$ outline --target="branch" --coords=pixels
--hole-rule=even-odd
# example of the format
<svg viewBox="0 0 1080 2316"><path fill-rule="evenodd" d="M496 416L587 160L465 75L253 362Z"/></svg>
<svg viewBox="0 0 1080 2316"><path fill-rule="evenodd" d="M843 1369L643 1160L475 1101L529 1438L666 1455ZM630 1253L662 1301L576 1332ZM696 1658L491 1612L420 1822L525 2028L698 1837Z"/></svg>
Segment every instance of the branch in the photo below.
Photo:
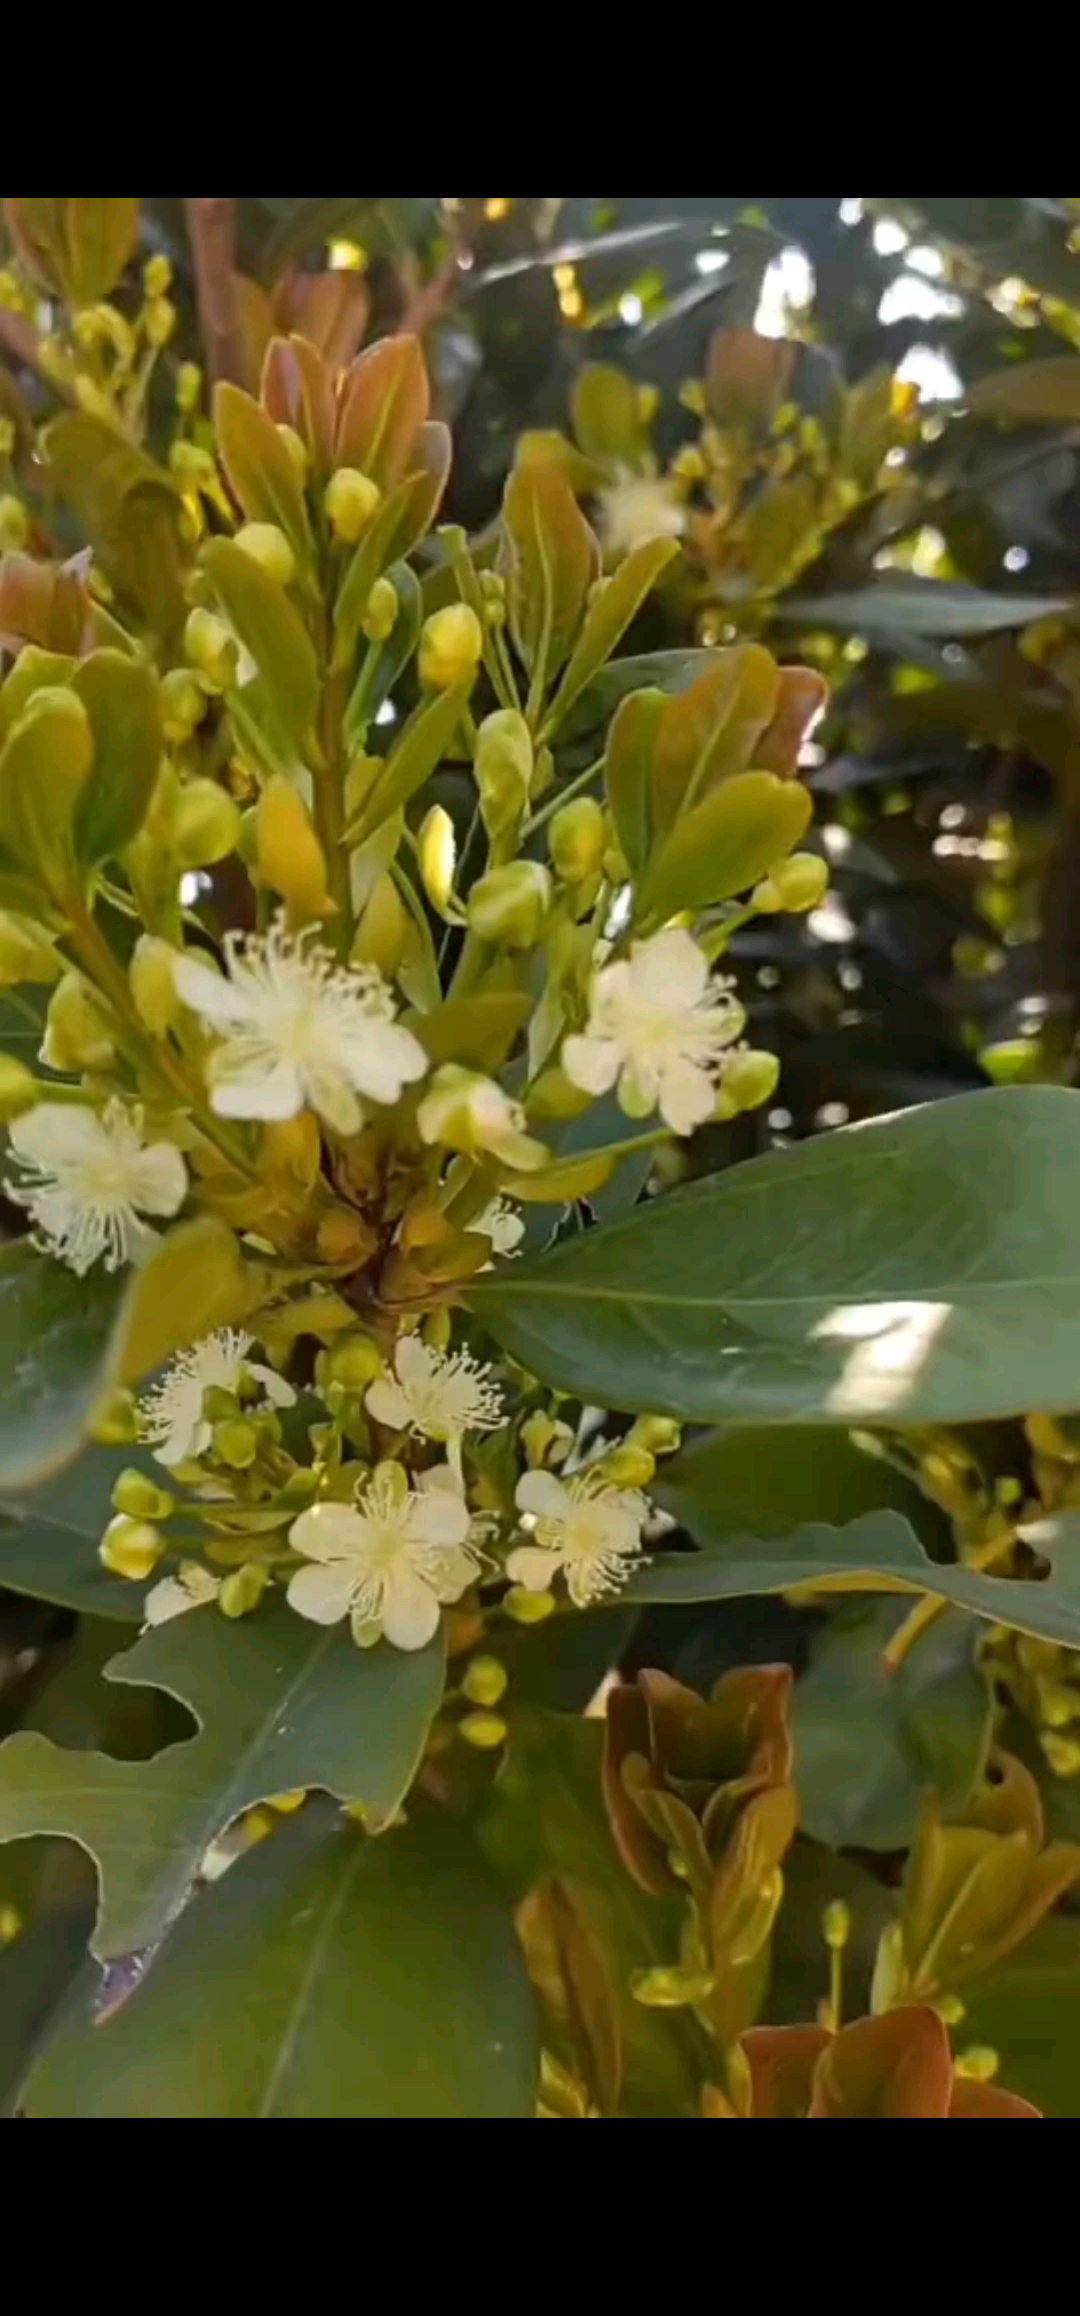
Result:
<svg viewBox="0 0 1080 2316"><path fill-rule="evenodd" d="M184 197L194 264L199 320L210 378L237 381L243 376L244 352L235 288L235 197Z"/></svg>

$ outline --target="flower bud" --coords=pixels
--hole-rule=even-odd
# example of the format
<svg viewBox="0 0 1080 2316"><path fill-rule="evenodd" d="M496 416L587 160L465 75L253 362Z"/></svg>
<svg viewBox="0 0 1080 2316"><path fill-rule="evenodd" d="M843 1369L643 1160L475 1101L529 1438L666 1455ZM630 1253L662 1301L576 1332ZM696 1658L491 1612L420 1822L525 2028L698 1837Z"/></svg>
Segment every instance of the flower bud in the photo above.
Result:
<svg viewBox="0 0 1080 2316"><path fill-rule="evenodd" d="M0 1123L8 1125L29 1114L39 1104L47 1090L37 1082L28 1068L15 1058L0 1053Z"/></svg>
<svg viewBox="0 0 1080 2316"><path fill-rule="evenodd" d="M469 680L479 665L483 650L483 632L475 611L463 604L455 604L433 614L425 623L420 640L419 669L421 682L426 688L437 691L448 690Z"/></svg>
<svg viewBox="0 0 1080 2316"><path fill-rule="evenodd" d="M165 1551L166 1539L153 1524L120 1515L113 1519L106 1530L99 1549L99 1561L110 1573L134 1582L143 1582L154 1572Z"/></svg>
<svg viewBox="0 0 1080 2316"><path fill-rule="evenodd" d="M171 832L171 847L174 859L182 869L191 870L212 866L236 851L241 829L241 815L235 802L212 780L200 778L192 781L182 790L177 800Z"/></svg>
<svg viewBox="0 0 1080 2316"><path fill-rule="evenodd" d="M810 913L821 905L829 886L830 872L828 863L812 854L798 853L777 865L756 889L753 896L754 907L761 913Z"/></svg>
<svg viewBox="0 0 1080 2316"><path fill-rule="evenodd" d="M291 425L279 423L276 430L288 453L299 480L305 483L310 466L310 457L307 447L299 434Z"/></svg>
<svg viewBox="0 0 1080 2316"><path fill-rule="evenodd" d="M257 870L262 882L284 899L293 920L304 923L332 913L326 859L304 802L285 775L274 775L264 789L257 810Z"/></svg>
<svg viewBox="0 0 1080 2316"><path fill-rule="evenodd" d="M339 1385L352 1392L360 1392L385 1374L386 1363L383 1354L374 1341L359 1333L346 1335L320 1356L319 1368L320 1382Z"/></svg>
<svg viewBox="0 0 1080 2316"><path fill-rule="evenodd" d="M194 444L181 440L171 446L169 454L170 470L182 491L196 492L214 489L217 484L217 469L210 454Z"/></svg>
<svg viewBox="0 0 1080 2316"><path fill-rule="evenodd" d="M149 343L157 350L162 350L168 345L175 331L178 319L176 309L168 298L162 297L147 304L143 311L143 323Z"/></svg>
<svg viewBox="0 0 1080 2316"><path fill-rule="evenodd" d="M736 1114L758 1110L771 1100L779 1085L781 1066L777 1056L763 1051L747 1050L732 1057L724 1072L721 1088L721 1098L734 1105Z"/></svg>
<svg viewBox="0 0 1080 2316"><path fill-rule="evenodd" d="M1054 1775L1063 1780L1072 1780L1080 1777L1080 1741L1057 1734L1046 1732L1040 1738L1041 1749Z"/></svg>
<svg viewBox="0 0 1080 2316"><path fill-rule="evenodd" d="M86 984L77 973L66 974L54 992L48 1008L45 1036L40 1055L43 1065L62 1075L73 1076L109 1070L115 1061L115 1048L105 1019Z"/></svg>
<svg viewBox="0 0 1080 2316"><path fill-rule="evenodd" d="M213 1450L215 1458L231 1470L242 1471L251 1469L257 1458L259 1450L258 1435L252 1423L242 1417L234 1417L215 1424L213 1436Z"/></svg>
<svg viewBox="0 0 1080 2316"><path fill-rule="evenodd" d="M180 668L170 671L159 684L159 695L165 739L176 745L184 744L204 719L207 711L207 694L189 669Z"/></svg>
<svg viewBox="0 0 1080 2316"><path fill-rule="evenodd" d="M457 857L456 836L452 819L444 807L435 804L427 814L420 829L417 846L417 861L425 893L438 913L445 917L452 897Z"/></svg>
<svg viewBox="0 0 1080 2316"><path fill-rule="evenodd" d="M484 571L479 574L479 584L486 620L491 630L499 630L505 627L508 615L508 602L506 582L500 574L492 571Z"/></svg>
<svg viewBox="0 0 1080 2316"><path fill-rule="evenodd" d="M128 1388L120 1387L107 1395L95 1410L88 1428L90 1438L97 1444L105 1446L134 1445L139 1437L139 1425L135 1396Z"/></svg>
<svg viewBox="0 0 1080 2316"><path fill-rule="evenodd" d="M467 903L469 925L478 937L493 947L521 951L533 947L539 939L553 902L551 875L541 863L522 860L492 871L474 886Z"/></svg>
<svg viewBox="0 0 1080 2316"><path fill-rule="evenodd" d="M509 1675L505 1667L496 1659L490 1656L477 1656L470 1663L462 1683L463 1694L469 1702L475 1706L489 1711L501 1703L509 1686Z"/></svg>
<svg viewBox="0 0 1080 2316"><path fill-rule="evenodd" d="M239 661L239 649L231 630L219 617L203 608L196 608L189 616L185 630L184 647L189 663L218 691L229 689L236 684Z"/></svg>
<svg viewBox="0 0 1080 2316"><path fill-rule="evenodd" d="M129 967L129 980L134 1004L141 1020L155 1037L164 1037L180 1016L182 1006L175 987L173 971L177 953L169 943L155 936L143 935L137 942Z"/></svg>
<svg viewBox="0 0 1080 2316"><path fill-rule="evenodd" d="M637 1420L629 1436L630 1443L639 1444L656 1458L674 1456L682 1447L683 1427L671 1419L655 1416L645 1416Z"/></svg>
<svg viewBox="0 0 1080 2316"><path fill-rule="evenodd" d="M0 1948L11 1946L20 1935L23 1927L22 1918L15 1906L5 1905L0 1908Z"/></svg>
<svg viewBox="0 0 1080 2316"><path fill-rule="evenodd" d="M514 1622L525 1628L538 1626L549 1620L556 1612L557 1602L552 1593L531 1593L517 1586L510 1590L503 1603L504 1613Z"/></svg>
<svg viewBox="0 0 1080 2316"><path fill-rule="evenodd" d="M302 1788L270 1797L267 1805L276 1815L289 1816L296 1814L307 1802L307 1790Z"/></svg>
<svg viewBox="0 0 1080 2316"><path fill-rule="evenodd" d="M236 534L235 545L256 562L269 578L284 589L291 584L296 574L296 559L294 551L284 531L278 525L265 523L249 523Z"/></svg>
<svg viewBox="0 0 1080 2316"><path fill-rule="evenodd" d="M25 547L29 536L29 518L20 500L10 494L4 494L0 499L0 549L7 551L18 551Z"/></svg>
<svg viewBox="0 0 1080 2316"><path fill-rule="evenodd" d="M417 1121L421 1139L430 1146L441 1146L472 1157L482 1153L500 1158L508 1168L521 1171L537 1171L549 1162L547 1150L525 1134L525 1113L494 1081L453 1064L440 1067L418 1109Z"/></svg>
<svg viewBox="0 0 1080 2316"><path fill-rule="evenodd" d="M388 640L397 623L400 609L400 601L396 588L388 578L382 576L374 583L361 624L361 632L370 643L380 645Z"/></svg>
<svg viewBox="0 0 1080 2316"><path fill-rule="evenodd" d="M557 873L567 884L576 885L583 883L601 869L607 845L608 829L605 813L597 800L581 798L564 806L552 819L549 832L549 850Z"/></svg>
<svg viewBox="0 0 1080 2316"><path fill-rule="evenodd" d="M342 468L332 476L324 496L325 512L336 539L348 544L356 544L368 528L382 503L383 494L379 486L372 478L354 468Z"/></svg>
<svg viewBox="0 0 1080 2316"><path fill-rule="evenodd" d="M171 1517L176 1509L176 1498L156 1485L148 1475L134 1468L123 1472L113 1486L111 1500L114 1511L136 1522L158 1523Z"/></svg>
<svg viewBox="0 0 1080 2316"><path fill-rule="evenodd" d="M479 792L481 812L488 835L496 839L516 829L527 809L534 771L534 747L526 720L517 710L499 710L488 716L480 727L474 769Z"/></svg>
<svg viewBox="0 0 1080 2316"><path fill-rule="evenodd" d="M574 1444L574 1433L569 1426L552 1418L542 1410L538 1410L522 1425L521 1440L529 1470L541 1469L546 1464L557 1467L565 1462Z"/></svg>
<svg viewBox="0 0 1080 2316"><path fill-rule="evenodd" d="M994 2082L1001 2071L1001 2058L998 2052L986 2046L973 2046L955 2059L955 2073L960 2080L986 2085Z"/></svg>
<svg viewBox="0 0 1080 2316"><path fill-rule="evenodd" d="M15 913L0 909L0 988L30 983L46 986L56 982L62 973L62 962L49 935L31 919Z"/></svg>
<svg viewBox="0 0 1080 2316"><path fill-rule="evenodd" d="M496 1715L477 1712L466 1717L460 1725L460 1734L465 1743L476 1750L484 1752L497 1751L506 1743L509 1734L507 1724Z"/></svg>
<svg viewBox="0 0 1080 2316"><path fill-rule="evenodd" d="M654 1456L640 1444L628 1441L602 1458L601 1468L605 1478L615 1487L642 1490L649 1488L656 1478L656 1462Z"/></svg>
<svg viewBox="0 0 1080 2316"><path fill-rule="evenodd" d="M844 1952L850 1943L853 1925L850 1907L841 1900L828 1907L823 1918L824 1941L831 1952Z"/></svg>
<svg viewBox="0 0 1080 2316"><path fill-rule="evenodd" d="M218 1605L222 1614L231 1621L238 1621L252 1613L259 1605L270 1581L269 1570L254 1564L249 1564L231 1573L223 1580L218 1598Z"/></svg>
<svg viewBox="0 0 1080 2316"><path fill-rule="evenodd" d="M388 873L376 878L363 910L351 951L352 963L375 966L388 982L395 979L411 949L415 938L415 928L393 878Z"/></svg>
<svg viewBox="0 0 1080 2316"><path fill-rule="evenodd" d="M202 392L203 378L201 368L191 361L181 364L177 373L175 391L177 408L185 415L190 415L197 406Z"/></svg>
<svg viewBox="0 0 1080 2316"><path fill-rule="evenodd" d="M161 253L151 256L146 262L143 269L143 287L145 296L151 300L157 300L166 296L171 288L173 280L172 264L166 255Z"/></svg>

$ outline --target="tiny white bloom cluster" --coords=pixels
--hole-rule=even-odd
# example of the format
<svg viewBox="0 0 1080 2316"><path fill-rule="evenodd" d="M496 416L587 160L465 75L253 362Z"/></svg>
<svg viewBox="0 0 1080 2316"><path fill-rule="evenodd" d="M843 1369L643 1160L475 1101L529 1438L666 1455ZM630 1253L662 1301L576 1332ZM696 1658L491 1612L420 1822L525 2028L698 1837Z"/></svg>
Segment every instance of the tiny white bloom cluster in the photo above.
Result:
<svg viewBox="0 0 1080 2316"><path fill-rule="evenodd" d="M212 1108L219 1117L284 1122L309 1107L340 1135L356 1134L364 1121L363 1101L390 1106L428 1073L428 1059L417 1039L396 1021L393 993L374 968L345 969L310 935L291 936L279 918L267 934L245 939L232 934L225 940L226 975L188 955L177 957L173 970L177 995L223 1039L211 1055L208 1073Z"/></svg>
<svg viewBox="0 0 1080 2316"><path fill-rule="evenodd" d="M138 1409L141 1438L149 1444L157 1460L168 1467L201 1456L211 1444L212 1427L202 1414L205 1391L214 1388L234 1392L245 1370L262 1386L268 1403L276 1408L291 1407L297 1398L294 1389L272 1369L249 1361L254 1338L240 1331L224 1328L201 1343L179 1354L153 1389L145 1395Z"/></svg>
<svg viewBox="0 0 1080 2316"><path fill-rule="evenodd" d="M464 1352L449 1354L431 1348L417 1335L405 1335L396 1343L393 1374L375 1380L366 1393L365 1406L374 1420L392 1431L405 1432L441 1445L459 1445L467 1433L498 1429L504 1419L504 1396L491 1380L491 1370L480 1365Z"/></svg>
<svg viewBox="0 0 1080 2316"><path fill-rule="evenodd" d="M573 1605L583 1610L620 1591L641 1561L642 1532L649 1515L649 1503L639 1492L612 1487L599 1470L587 1470L564 1482L545 1470L527 1473L518 1485L516 1503L531 1541L510 1553L506 1570L512 1582L531 1592L547 1592L558 1575L563 1575Z"/></svg>
<svg viewBox="0 0 1080 2316"><path fill-rule="evenodd" d="M637 475L627 472L598 494L603 542L609 558L621 559L656 538L679 539L686 530L687 511L679 486L659 477Z"/></svg>
<svg viewBox="0 0 1080 2316"><path fill-rule="evenodd" d="M358 1492L354 1504L322 1503L300 1516L290 1533L292 1548L313 1565L297 1572L289 1582L288 1599L295 1612L317 1624L332 1626L350 1618L356 1643L364 1648L384 1637L395 1647L410 1654L426 1647L438 1630L442 1608L459 1600L479 1574L481 1565L468 1508L449 1470L427 1474L414 1487L399 1464L378 1465L368 1485Z"/></svg>
<svg viewBox="0 0 1080 2316"><path fill-rule="evenodd" d="M183 1158L170 1143L145 1144L142 1111L112 1099L100 1117L88 1107L45 1102L10 1127L11 1148L23 1174L4 1184L9 1198L29 1211L43 1246L83 1277L103 1257L109 1271L146 1259L159 1238L144 1217L169 1218L177 1214L187 1194L188 1178Z"/></svg>
<svg viewBox="0 0 1080 2316"><path fill-rule="evenodd" d="M746 1016L725 982L711 980L708 961L687 930L672 928L634 946L629 960L603 968L595 978L586 1033L568 1037L562 1049L563 1068L574 1086L597 1098L617 1088L621 1105L630 1117L646 1118L658 1110L665 1125L676 1136L689 1136L711 1118L727 1060L746 1027Z"/></svg>

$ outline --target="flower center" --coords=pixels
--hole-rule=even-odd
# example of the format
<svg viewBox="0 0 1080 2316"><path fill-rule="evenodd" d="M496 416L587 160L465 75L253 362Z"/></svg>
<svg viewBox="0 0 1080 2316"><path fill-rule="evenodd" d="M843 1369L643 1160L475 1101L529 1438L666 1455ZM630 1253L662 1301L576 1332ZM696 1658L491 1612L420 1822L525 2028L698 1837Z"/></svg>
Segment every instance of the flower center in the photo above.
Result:
<svg viewBox="0 0 1080 2316"><path fill-rule="evenodd" d="M70 1180L71 1195L82 1205L108 1213L132 1204L130 1168L122 1158L103 1155L87 1160L71 1173Z"/></svg>

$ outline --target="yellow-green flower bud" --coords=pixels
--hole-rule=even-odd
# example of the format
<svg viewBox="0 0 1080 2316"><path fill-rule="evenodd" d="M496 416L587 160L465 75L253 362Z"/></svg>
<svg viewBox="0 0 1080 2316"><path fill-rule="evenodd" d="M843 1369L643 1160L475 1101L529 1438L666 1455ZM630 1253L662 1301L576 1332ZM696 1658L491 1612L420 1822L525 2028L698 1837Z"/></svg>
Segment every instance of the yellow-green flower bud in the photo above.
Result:
<svg viewBox="0 0 1080 2316"><path fill-rule="evenodd" d="M551 876L541 863L521 860L492 871L473 887L467 906L469 925L475 934L495 949L524 950L533 947L540 937L552 905L553 894Z"/></svg>
<svg viewBox="0 0 1080 2316"><path fill-rule="evenodd" d="M10 494L4 494L0 499L0 549L7 551L18 551L25 547L29 536L29 518L21 500Z"/></svg>
<svg viewBox="0 0 1080 2316"><path fill-rule="evenodd" d="M733 1056L724 1072L721 1089L722 1097L734 1105L737 1114L758 1110L773 1098L779 1083L781 1066L778 1058L768 1052L749 1050Z"/></svg>
<svg viewBox="0 0 1080 2316"><path fill-rule="evenodd" d="M0 909L0 987L12 987L27 983L49 986L61 976L62 964L50 937L34 920Z"/></svg>
<svg viewBox="0 0 1080 2316"><path fill-rule="evenodd" d="M529 801L535 766L532 739L524 716L514 710L499 710L487 717L480 727L474 768L484 825L489 836L496 839L518 828Z"/></svg>
<svg viewBox="0 0 1080 2316"><path fill-rule="evenodd" d="M291 425L279 423L276 430L286 448L299 480L305 483L310 466L310 455L306 445L300 435Z"/></svg>
<svg viewBox="0 0 1080 2316"><path fill-rule="evenodd" d="M161 297L150 301L143 309L143 321L148 341L156 350L162 350L168 345L175 332L178 317L175 307L167 297Z"/></svg>
<svg viewBox="0 0 1080 2316"><path fill-rule="evenodd" d="M967 2007L957 1996L946 1994L937 1999L933 2006L937 2014L945 2025L952 2029L962 2024L967 2015Z"/></svg>
<svg viewBox="0 0 1080 2316"><path fill-rule="evenodd" d="M236 534L235 545L256 562L268 577L283 588L288 587L296 576L296 559L294 550L284 531L278 525L267 523L249 523Z"/></svg>
<svg viewBox="0 0 1080 2316"><path fill-rule="evenodd" d="M1046 1732L1040 1738L1041 1749L1054 1775L1063 1780L1073 1780L1080 1776L1080 1741L1054 1733Z"/></svg>
<svg viewBox="0 0 1080 2316"><path fill-rule="evenodd" d="M201 368L193 362L186 362L180 365L176 380L176 403L181 412L188 416L197 406L202 392L203 378Z"/></svg>
<svg viewBox="0 0 1080 2316"><path fill-rule="evenodd" d="M17 438L17 430L13 419L6 416L0 416L0 460L5 460L10 458L15 450Z"/></svg>
<svg viewBox="0 0 1080 2316"><path fill-rule="evenodd" d="M469 1665L462 1684L463 1694L472 1705L489 1711L501 1703L509 1687L509 1675L505 1667L496 1659L489 1656L477 1656Z"/></svg>
<svg viewBox="0 0 1080 2316"><path fill-rule="evenodd" d="M134 1003L141 1020L155 1037L164 1037L181 1015L182 1005L175 987L173 968L177 954L170 944L156 936L144 935L137 942L129 967L129 980Z"/></svg>
<svg viewBox="0 0 1080 2316"><path fill-rule="evenodd" d="M841 1900L828 1907L823 1918L823 1928L826 1945L833 1952L844 1952L850 1943L852 1932L852 1918L849 1906Z"/></svg>
<svg viewBox="0 0 1080 2316"><path fill-rule="evenodd" d="M483 651L483 632L475 611L463 604L455 604L435 613L425 623L420 640L419 669L421 682L426 688L437 691L448 690L469 680L479 665Z"/></svg>
<svg viewBox="0 0 1080 2316"><path fill-rule="evenodd" d="M608 828L605 813L597 800L581 798L566 805L553 817L549 831L549 848L556 871L567 884L576 885L583 883L601 869L608 841Z"/></svg>
<svg viewBox="0 0 1080 2316"><path fill-rule="evenodd" d="M165 1538L153 1524L120 1515L114 1518L106 1530L99 1549L99 1559L103 1567L110 1573L134 1582L143 1582L154 1572L165 1551Z"/></svg>
<svg viewBox="0 0 1080 2316"><path fill-rule="evenodd" d="M508 615L508 607L506 583L500 574L486 570L479 575L479 583L487 625L495 632L505 627Z"/></svg>
<svg viewBox="0 0 1080 2316"><path fill-rule="evenodd" d="M179 668L171 671L160 681L159 694L164 733L167 740L176 745L184 745L204 719L207 711L207 694L190 669Z"/></svg>
<svg viewBox="0 0 1080 2316"><path fill-rule="evenodd" d="M143 286L145 296L151 300L158 300L166 296L171 288L173 280L172 264L166 255L160 253L152 256L146 261L143 270Z"/></svg>
<svg viewBox="0 0 1080 2316"><path fill-rule="evenodd" d="M364 907L351 950L351 959L354 964L375 966L387 981L394 981L416 939L415 927L392 877L388 873L376 878Z"/></svg>
<svg viewBox="0 0 1080 2316"><path fill-rule="evenodd" d="M236 683L239 661L239 649L233 634L223 620L204 608L196 608L190 614L185 629L184 648L189 663L218 691L229 689Z"/></svg>
<svg viewBox="0 0 1080 2316"><path fill-rule="evenodd" d="M397 623L400 609L400 601L396 588L388 578L382 577L376 581L369 598L360 630L371 644L381 645L389 639Z"/></svg>
<svg viewBox="0 0 1080 2316"><path fill-rule="evenodd" d="M176 1499L166 1491L157 1486L149 1476L133 1467L123 1472L113 1486L111 1498L114 1511L136 1522L158 1523L170 1518L176 1510Z"/></svg>
<svg viewBox="0 0 1080 2316"><path fill-rule="evenodd" d="M538 1626L549 1620L556 1612L557 1602L552 1593L533 1593L515 1586L507 1595L503 1605L505 1614L514 1622L525 1628Z"/></svg>
<svg viewBox="0 0 1080 2316"><path fill-rule="evenodd" d="M536 1470L549 1463L554 1466L564 1463L574 1443L574 1434L569 1426L553 1419L542 1410L538 1410L522 1425L521 1438L529 1470Z"/></svg>
<svg viewBox="0 0 1080 2316"><path fill-rule="evenodd" d="M296 1814L304 1805L308 1798L306 1789L298 1789L269 1798L267 1806L277 1815L288 1816Z"/></svg>
<svg viewBox="0 0 1080 2316"><path fill-rule="evenodd" d="M36 1082L30 1070L18 1060L5 1054L0 1054L0 1123L8 1125L29 1114L39 1104L47 1090Z"/></svg>
<svg viewBox="0 0 1080 2316"><path fill-rule="evenodd" d="M417 845L417 862L426 895L439 914L445 916L452 898L457 856L456 837L452 818L442 805L434 805L426 815L420 829Z"/></svg>
<svg viewBox="0 0 1080 2316"><path fill-rule="evenodd" d="M226 1576L222 1583L218 1603L221 1613L231 1621L238 1621L254 1612L258 1607L270 1581L269 1570L254 1564L248 1564Z"/></svg>
<svg viewBox="0 0 1080 2316"><path fill-rule="evenodd" d="M1057 1731L1063 1730L1080 1720L1080 1688L1072 1688L1066 1683L1040 1678L1036 1683L1040 1723L1045 1729Z"/></svg>
<svg viewBox="0 0 1080 2316"><path fill-rule="evenodd" d="M95 1411L88 1428L91 1439L97 1444L105 1446L134 1445L139 1437L138 1413L134 1394L128 1388L120 1387L107 1395Z"/></svg>
<svg viewBox="0 0 1080 2316"><path fill-rule="evenodd" d="M1001 2058L999 2053L987 2046L973 2046L955 2059L955 2073L962 2080L984 2085L994 2082L1001 2071Z"/></svg>
<svg viewBox="0 0 1080 2316"><path fill-rule="evenodd" d="M241 833L241 815L235 802L211 780L199 778L189 783L181 792L176 804L171 833L171 846L174 859L182 869L192 870L211 866L223 860L236 850Z"/></svg>
<svg viewBox="0 0 1080 2316"><path fill-rule="evenodd" d="M169 454L170 469L181 489L188 492L198 492L215 488L217 483L217 471L211 455L196 445L180 439L171 446Z"/></svg>
<svg viewBox="0 0 1080 2316"><path fill-rule="evenodd" d="M216 1424L213 1435L213 1449L216 1459L229 1469L239 1471L249 1470L255 1463L259 1450L259 1437L254 1425L241 1416Z"/></svg>
<svg viewBox="0 0 1080 2316"><path fill-rule="evenodd" d="M286 776L274 775L264 789L258 807L257 871L263 883L285 900L292 918L306 923L331 913L327 862L306 806Z"/></svg>
<svg viewBox="0 0 1080 2316"><path fill-rule="evenodd" d="M524 1110L493 1080L450 1063L438 1069L416 1115L421 1140L430 1147L441 1146L472 1157L482 1153L499 1158L509 1170L538 1171L550 1162L545 1146L526 1136Z"/></svg>
<svg viewBox="0 0 1080 2316"><path fill-rule="evenodd" d="M368 1337L358 1333L345 1336L324 1353L320 1361L320 1379L324 1376L327 1384L336 1384L351 1392L358 1393L385 1374L385 1359L378 1345Z"/></svg>
<svg viewBox="0 0 1080 2316"><path fill-rule="evenodd" d="M369 527L382 502L383 494L378 484L371 478L357 469L342 468L333 475L326 489L324 503L327 518L336 537L345 544L356 544Z"/></svg>
<svg viewBox="0 0 1080 2316"><path fill-rule="evenodd" d="M85 983L77 973L67 973L55 990L49 1004L41 1059L44 1065L60 1074L69 1076L108 1071L115 1061L115 1047L104 1017Z"/></svg>
<svg viewBox="0 0 1080 2316"><path fill-rule="evenodd" d="M754 907L761 913L809 913L820 907L828 889L830 878L829 864L815 855L797 853L778 865L756 889L753 896Z"/></svg>
<svg viewBox="0 0 1080 2316"><path fill-rule="evenodd" d="M20 1935L23 1927L22 1918L16 1908L11 1905L4 1905L0 1910L0 1947L7 1947L13 1944Z"/></svg>
<svg viewBox="0 0 1080 2316"><path fill-rule="evenodd" d="M484 1752L497 1751L506 1743L509 1734L507 1724L496 1715L477 1712L466 1717L460 1725L460 1734L465 1743L476 1750Z"/></svg>
<svg viewBox="0 0 1080 2316"><path fill-rule="evenodd" d="M671 1419L655 1416L645 1416L637 1420L629 1436L630 1441L643 1447L656 1458L669 1457L679 1452L682 1444L683 1430L681 1425Z"/></svg>
<svg viewBox="0 0 1080 2316"><path fill-rule="evenodd" d="M603 1457L601 1468L606 1479L615 1487L642 1490L648 1489L656 1478L656 1462L654 1456L641 1445L628 1441Z"/></svg>

